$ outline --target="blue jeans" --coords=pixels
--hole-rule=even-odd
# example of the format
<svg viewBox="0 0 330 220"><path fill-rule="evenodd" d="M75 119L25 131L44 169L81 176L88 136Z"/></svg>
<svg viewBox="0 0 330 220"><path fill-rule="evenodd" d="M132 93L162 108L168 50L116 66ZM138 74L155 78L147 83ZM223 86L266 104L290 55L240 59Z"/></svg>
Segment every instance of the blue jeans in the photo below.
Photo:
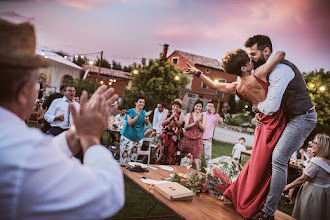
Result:
<svg viewBox="0 0 330 220"><path fill-rule="evenodd" d="M305 140L315 127L317 120L317 116L316 112L311 112L292 118L287 124L281 136L276 145L272 154L272 175L269 192L265 203L262 209L262 211L271 216L273 216L276 210L282 194L284 188L287 182L287 178L288 162L291 156L300 146Z"/></svg>

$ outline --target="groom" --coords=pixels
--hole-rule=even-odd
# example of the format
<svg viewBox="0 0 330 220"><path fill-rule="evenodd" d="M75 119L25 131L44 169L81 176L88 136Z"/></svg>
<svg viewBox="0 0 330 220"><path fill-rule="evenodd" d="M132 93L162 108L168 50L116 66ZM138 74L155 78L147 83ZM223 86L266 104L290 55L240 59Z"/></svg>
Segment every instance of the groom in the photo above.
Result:
<svg viewBox="0 0 330 220"><path fill-rule="evenodd" d="M317 122L317 115L313 104L309 95L307 87L302 75L296 66L287 60L283 60L280 65L279 63L268 76L268 80L270 84L268 88L267 98L253 108L267 115L277 111L282 103L285 113L289 120L279 140L276 145L272 155L272 176L269 191L266 202L260 212L255 215L252 219L274 219L274 214L277 208L281 195L286 184L287 178L288 161L291 155L299 148L300 144L304 141L314 128ZM245 44L255 69L266 62L272 55L272 44L270 38L264 35L256 35L246 40Z"/></svg>

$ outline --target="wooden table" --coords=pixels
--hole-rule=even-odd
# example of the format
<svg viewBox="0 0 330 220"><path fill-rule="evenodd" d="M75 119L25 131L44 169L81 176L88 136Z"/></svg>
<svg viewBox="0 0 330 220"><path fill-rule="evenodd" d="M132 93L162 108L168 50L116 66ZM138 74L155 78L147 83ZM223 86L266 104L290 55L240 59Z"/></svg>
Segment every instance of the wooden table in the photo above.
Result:
<svg viewBox="0 0 330 220"><path fill-rule="evenodd" d="M104 131L107 132L108 136L108 146L112 146L115 141L115 140L120 141L120 137L119 139L115 136L120 135L121 129L118 129L108 128Z"/></svg>
<svg viewBox="0 0 330 220"><path fill-rule="evenodd" d="M150 168L146 168L150 171L142 173L128 171L125 167L122 167L122 170L125 176L143 190L162 204L168 208L177 215L183 219L197 219L210 220L214 219L221 220L228 220L243 219L243 217L235 210L230 201L226 201L224 202L219 199L212 197L206 193L202 193L202 197L195 195L192 201L171 201L167 199L152 187L150 188L148 184L143 183L140 179L144 177L148 179L161 180L161 177L169 177L171 172L160 169L155 170ZM275 220L293 219L293 218L279 211L275 212ZM170 166L175 168L175 172L180 173L186 173L186 167L180 166Z"/></svg>

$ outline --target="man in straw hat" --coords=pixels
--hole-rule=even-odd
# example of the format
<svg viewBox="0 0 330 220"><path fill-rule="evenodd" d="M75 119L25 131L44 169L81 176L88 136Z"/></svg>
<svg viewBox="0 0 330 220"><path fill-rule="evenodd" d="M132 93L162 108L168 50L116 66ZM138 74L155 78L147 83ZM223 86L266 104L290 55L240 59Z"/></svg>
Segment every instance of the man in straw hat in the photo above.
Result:
<svg viewBox="0 0 330 220"><path fill-rule="evenodd" d="M43 134L37 129L30 128L25 125L23 120L27 117L34 106L37 94L36 80L38 67L48 67L48 60L35 54L35 47L36 43L33 25L28 23L16 24L0 19L0 122L0 168L1 172L0 181L0 219L103 219L115 214L123 205L124 201L123 176L119 166L107 149L100 145L100 138L106 127L107 117L117 108L110 105L118 98L113 89L108 89L104 86L98 89L87 104L87 92L83 93L81 97L81 107L78 113L71 103L70 109L76 127L69 130L54 138ZM84 153L84 165L73 157L81 148Z"/></svg>

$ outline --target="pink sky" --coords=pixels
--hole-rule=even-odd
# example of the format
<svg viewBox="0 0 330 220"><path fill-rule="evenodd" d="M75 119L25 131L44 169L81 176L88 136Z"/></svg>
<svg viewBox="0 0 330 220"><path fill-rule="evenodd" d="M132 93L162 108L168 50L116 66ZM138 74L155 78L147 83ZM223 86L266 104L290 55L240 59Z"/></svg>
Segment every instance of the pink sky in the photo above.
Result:
<svg viewBox="0 0 330 220"><path fill-rule="evenodd" d="M243 44L248 37L257 34L268 34L272 40L274 51L281 50L286 51L287 59L295 63L301 71L306 72L321 68L330 71L330 30L329 1L323 0L231 0L133 0L28 0L26 1L0 2L0 15L10 11L28 18L33 17L37 30L37 39L39 43L52 49L65 51L71 54L104 51L104 57L110 61L113 59L124 64L129 64L140 61L142 57L151 58L156 58L162 50L161 44L169 43L169 54L176 49L221 60L226 51L238 48L244 48Z"/></svg>

